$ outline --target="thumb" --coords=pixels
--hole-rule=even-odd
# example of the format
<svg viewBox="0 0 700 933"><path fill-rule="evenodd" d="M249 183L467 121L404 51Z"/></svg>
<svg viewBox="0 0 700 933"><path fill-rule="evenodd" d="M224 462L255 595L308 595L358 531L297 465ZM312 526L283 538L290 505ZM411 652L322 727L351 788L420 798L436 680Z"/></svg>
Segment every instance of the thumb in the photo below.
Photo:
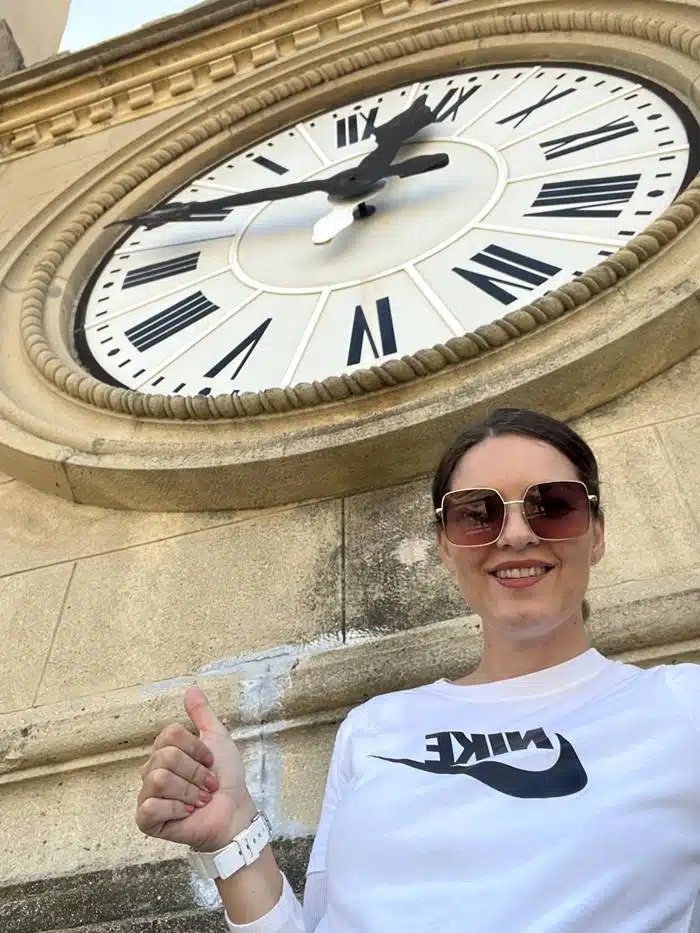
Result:
<svg viewBox="0 0 700 933"><path fill-rule="evenodd" d="M229 736L229 732L212 710L203 691L196 685L187 690L185 697L185 710L201 734L205 733Z"/></svg>

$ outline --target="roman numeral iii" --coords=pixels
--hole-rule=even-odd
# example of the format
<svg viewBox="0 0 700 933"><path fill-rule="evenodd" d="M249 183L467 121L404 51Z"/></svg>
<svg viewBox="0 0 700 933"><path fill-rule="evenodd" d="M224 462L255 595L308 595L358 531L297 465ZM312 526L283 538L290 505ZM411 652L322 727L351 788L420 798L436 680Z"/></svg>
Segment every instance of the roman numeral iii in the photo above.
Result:
<svg viewBox="0 0 700 933"><path fill-rule="evenodd" d="M376 301L376 310L378 326L378 342L375 338L362 306L356 306L351 333L349 350L347 362L348 366L360 364L362 358L365 340L366 340L375 359L398 352L389 298L385 297Z"/></svg>
<svg viewBox="0 0 700 933"><path fill-rule="evenodd" d="M582 179L548 183L544 184L532 207L536 209L529 212L524 216L617 218L622 212L622 208L615 208L614 205L623 205L629 202L636 191L641 175L635 174L588 179Z"/></svg>
<svg viewBox="0 0 700 933"><path fill-rule="evenodd" d="M550 278L562 271L559 267L493 244L471 257L470 262L494 271L489 274L479 270L454 267L453 271L504 305L509 305L519 297L512 289L531 291L542 285Z"/></svg>

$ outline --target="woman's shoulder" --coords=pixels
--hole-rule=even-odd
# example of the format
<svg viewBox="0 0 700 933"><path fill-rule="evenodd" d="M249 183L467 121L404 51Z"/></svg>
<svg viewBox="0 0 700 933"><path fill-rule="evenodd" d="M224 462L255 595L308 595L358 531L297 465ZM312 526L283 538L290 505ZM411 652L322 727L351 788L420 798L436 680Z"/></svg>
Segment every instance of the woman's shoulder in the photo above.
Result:
<svg viewBox="0 0 700 933"><path fill-rule="evenodd" d="M423 709L427 698L431 693L431 683L408 688L377 694L365 700L355 707L347 714L344 725L347 732L369 731L379 726L383 728L402 724L409 717L413 717L417 708Z"/></svg>

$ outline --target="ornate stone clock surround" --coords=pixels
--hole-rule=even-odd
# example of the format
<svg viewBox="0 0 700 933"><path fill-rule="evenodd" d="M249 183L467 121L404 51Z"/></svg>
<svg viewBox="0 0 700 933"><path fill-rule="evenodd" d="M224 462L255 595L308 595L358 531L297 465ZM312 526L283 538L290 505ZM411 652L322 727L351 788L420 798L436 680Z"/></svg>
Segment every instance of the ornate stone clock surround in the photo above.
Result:
<svg viewBox="0 0 700 933"><path fill-rule="evenodd" d="M445 438L466 420L502 401L540 406L563 417L575 417L647 380L700 346L698 227L700 181L696 178L669 210L624 248L570 284L472 334L365 371L308 385L236 396L182 398L150 396L103 385L81 370L71 354L70 319L79 290L116 235L103 224L147 207L226 154L298 118L377 88L458 68L518 61L559 60L620 67L653 77L698 106L700 82L700 32L670 17L689 14L671 3L656 2L657 17L604 10L574 12L565 4L535 3L526 15L503 2L490 14L467 0L382 4L379 18L354 9L356 27L300 48L273 38L275 54L231 79L224 90L192 88L195 97L209 96L89 173L78 197L60 196L46 215L30 225L31 244L11 257L7 279L25 290L6 303L3 326L13 354L0 387L0 468L54 493L56 464L65 478L57 492L75 501L128 508L188 510L257 507L387 485L429 471ZM310 37L330 18L327 10L301 29ZM334 22L352 22L346 3Z"/></svg>

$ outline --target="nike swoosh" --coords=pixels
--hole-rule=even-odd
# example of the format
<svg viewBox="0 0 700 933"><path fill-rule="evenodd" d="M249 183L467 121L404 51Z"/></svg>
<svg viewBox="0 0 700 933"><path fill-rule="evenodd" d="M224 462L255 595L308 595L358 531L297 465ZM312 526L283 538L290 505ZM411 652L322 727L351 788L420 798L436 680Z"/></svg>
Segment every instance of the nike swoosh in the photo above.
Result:
<svg viewBox="0 0 700 933"><path fill-rule="evenodd" d="M454 765L446 767L437 762L423 762L402 758L392 758L376 755L370 756L390 762L403 764L420 770L438 774L462 774L472 777L495 790L513 797L525 799L542 799L568 796L579 792L587 785L588 779L586 772L574 748L565 737L556 734L560 744L560 753L557 762L549 769L542 771L524 770L502 762L494 761L479 762L473 765Z"/></svg>

